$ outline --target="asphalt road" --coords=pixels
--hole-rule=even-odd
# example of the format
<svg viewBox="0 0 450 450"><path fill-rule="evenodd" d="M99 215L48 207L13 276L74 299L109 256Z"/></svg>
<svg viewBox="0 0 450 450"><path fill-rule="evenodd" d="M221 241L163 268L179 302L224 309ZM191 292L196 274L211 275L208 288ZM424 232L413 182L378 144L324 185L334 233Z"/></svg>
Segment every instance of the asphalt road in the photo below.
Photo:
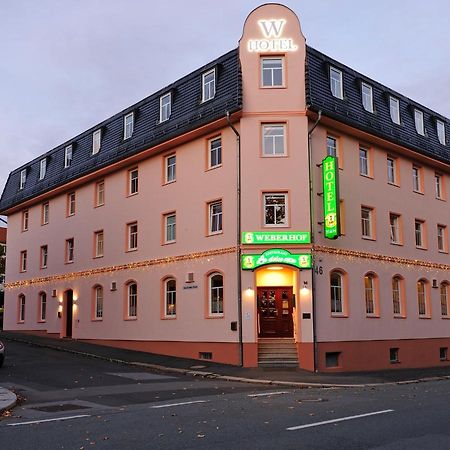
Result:
<svg viewBox="0 0 450 450"><path fill-rule="evenodd" d="M361 449L372 448L395 449L450 449L450 380L371 388L333 389L288 389L170 375L152 372L139 368L8 341L8 358L0 373L0 385L12 389L26 399L23 404L15 408L12 416L0 418L0 450L105 448L109 449Z"/></svg>

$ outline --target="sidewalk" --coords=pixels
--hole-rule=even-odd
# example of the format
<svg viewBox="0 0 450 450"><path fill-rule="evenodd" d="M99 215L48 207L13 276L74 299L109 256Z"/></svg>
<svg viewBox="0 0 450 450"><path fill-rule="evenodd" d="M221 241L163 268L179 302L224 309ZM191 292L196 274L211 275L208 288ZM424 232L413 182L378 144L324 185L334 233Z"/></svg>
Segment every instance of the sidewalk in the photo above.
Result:
<svg viewBox="0 0 450 450"><path fill-rule="evenodd" d="M1 387L0 388L0 416L3 411L10 409L15 406L17 399L16 395L12 392L8 390Z"/></svg>
<svg viewBox="0 0 450 450"><path fill-rule="evenodd" d="M321 374L308 372L301 369L271 368L245 368L227 365L201 360L194 360L121 349L93 344L70 339L58 339L18 332L0 331L0 339L27 343L33 345L107 360L120 363L132 364L137 366L165 372L179 373L233 381L291 386L296 387L347 387L370 386L379 384L394 383L400 384L445 379L450 379L450 367L441 367L421 369L400 369L387 371L360 373L345 373Z"/></svg>

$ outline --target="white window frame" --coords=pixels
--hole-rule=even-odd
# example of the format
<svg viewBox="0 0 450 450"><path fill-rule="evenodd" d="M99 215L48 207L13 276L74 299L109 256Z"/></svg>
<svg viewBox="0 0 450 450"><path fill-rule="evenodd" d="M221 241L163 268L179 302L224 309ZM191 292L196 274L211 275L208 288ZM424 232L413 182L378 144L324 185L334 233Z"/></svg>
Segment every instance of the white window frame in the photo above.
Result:
<svg viewBox="0 0 450 450"><path fill-rule="evenodd" d="M424 116L423 112L417 109L414 109L414 118L415 126L416 130L419 135L425 136L424 120Z"/></svg>
<svg viewBox="0 0 450 450"><path fill-rule="evenodd" d="M208 277L208 308L209 316L215 317L222 317L224 313L224 277L222 273L218 272L213 272ZM220 286L213 287L213 277L220 276L222 280L222 285ZM214 302L217 305L213 309L213 300L216 298Z"/></svg>
<svg viewBox="0 0 450 450"><path fill-rule="evenodd" d="M447 282L443 282L441 283L440 284L440 295L441 315L443 317L448 317L449 315L448 301L449 295L449 285Z"/></svg>
<svg viewBox="0 0 450 450"><path fill-rule="evenodd" d="M99 130L94 131L92 137L92 155L98 154L100 150L101 146L101 129L97 129Z"/></svg>
<svg viewBox="0 0 450 450"><path fill-rule="evenodd" d="M373 225L373 208L368 207L366 206L362 206L361 209L361 229L362 237L364 238L373 239L374 234ZM363 213L368 213L366 218L365 214Z"/></svg>
<svg viewBox="0 0 450 450"><path fill-rule="evenodd" d="M27 270L27 250L24 250L20 252L20 272L26 272Z"/></svg>
<svg viewBox="0 0 450 450"><path fill-rule="evenodd" d="M138 224L137 222L134 222L127 224L127 250L129 251L133 251L138 249Z"/></svg>
<svg viewBox="0 0 450 450"><path fill-rule="evenodd" d="M370 175L370 160L369 162L370 154L369 149L366 148L360 145L359 150L359 172L361 176L369 177Z"/></svg>
<svg viewBox="0 0 450 450"><path fill-rule="evenodd" d="M415 246L418 248L425 248L425 239L424 233L425 223L424 221L419 219L415 219L414 225L415 235Z"/></svg>
<svg viewBox="0 0 450 450"><path fill-rule="evenodd" d="M22 231L28 231L29 227L29 210L27 209L22 212Z"/></svg>
<svg viewBox="0 0 450 450"><path fill-rule="evenodd" d="M436 121L437 133L439 142L443 145L446 145L446 133L445 124L443 121L439 120Z"/></svg>
<svg viewBox="0 0 450 450"><path fill-rule="evenodd" d="M167 243L172 243L176 242L176 212L171 212L173 213L169 213L164 216L164 228L165 232L164 235L165 237L164 242ZM169 219L174 219L173 223L169 223Z"/></svg>
<svg viewBox="0 0 450 450"><path fill-rule="evenodd" d="M419 280L417 283L417 292L418 306L419 316L426 316L427 314L427 293L427 283L423 280Z"/></svg>
<svg viewBox="0 0 450 450"><path fill-rule="evenodd" d="M399 276L396 276L392 277L392 282L391 287L393 307L393 312L394 316L401 316L403 312L402 309L402 280Z"/></svg>
<svg viewBox="0 0 450 450"><path fill-rule="evenodd" d="M397 98L390 96L389 98L389 102L390 116L393 123L400 125L401 121L400 120L400 102Z"/></svg>
<svg viewBox="0 0 450 450"><path fill-rule="evenodd" d="M133 134L134 130L134 112L133 112L126 114L124 117L124 129L123 140L125 140L131 138Z"/></svg>
<svg viewBox="0 0 450 450"><path fill-rule="evenodd" d="M137 167L129 170L128 169L129 187L128 185L129 191L128 195L134 195L138 193L139 191L139 171Z"/></svg>
<svg viewBox="0 0 450 450"><path fill-rule="evenodd" d="M20 173L20 179L19 188L20 190L24 189L27 177L27 169L22 169Z"/></svg>
<svg viewBox="0 0 450 450"><path fill-rule="evenodd" d="M45 225L49 223L49 202L46 202L42 204L42 225Z"/></svg>
<svg viewBox="0 0 450 450"><path fill-rule="evenodd" d="M65 147L64 160L64 168L69 168L72 162L73 158L73 146L71 145L69 145Z"/></svg>
<svg viewBox="0 0 450 450"><path fill-rule="evenodd" d="M215 97L216 89L216 73L215 69L212 69L202 74L202 102L205 102L214 98ZM212 80L205 80L212 74L213 76Z"/></svg>
<svg viewBox="0 0 450 450"><path fill-rule="evenodd" d="M18 321L21 322L25 322L25 318L26 302L26 298L24 294L20 294L19 297L19 316Z"/></svg>
<svg viewBox="0 0 450 450"><path fill-rule="evenodd" d="M209 219L208 228L210 235L219 234L223 232L223 207L222 200L216 200L208 204L208 215ZM215 209L220 206L220 210Z"/></svg>
<svg viewBox="0 0 450 450"><path fill-rule="evenodd" d="M104 290L102 286L101 285L97 285L94 289L94 297L95 301L94 310L94 318L97 320L102 320L103 318L104 306Z"/></svg>
<svg viewBox="0 0 450 450"><path fill-rule="evenodd" d="M171 114L172 96L170 92L160 96L160 123L167 121L170 118Z"/></svg>
<svg viewBox="0 0 450 450"><path fill-rule="evenodd" d="M68 208L68 216L72 216L75 215L76 211L76 193L74 192L69 192L71 193L67 194Z"/></svg>
<svg viewBox="0 0 450 450"><path fill-rule="evenodd" d="M400 225L400 215L394 213L390 213L389 215L390 235L390 243L393 244L400 244L401 242Z"/></svg>
<svg viewBox="0 0 450 450"><path fill-rule="evenodd" d="M330 280L330 299L331 315L340 315L344 314L344 276L340 271L334 270L330 272L329 282ZM333 282L333 276L337 276L339 280L338 284Z"/></svg>
<svg viewBox="0 0 450 450"><path fill-rule="evenodd" d="M366 315L373 316L377 314L376 295L376 277L373 273L369 273L364 276L364 287L365 299Z"/></svg>
<svg viewBox="0 0 450 450"><path fill-rule="evenodd" d="M222 166L222 141L221 137L217 137L209 140L208 143L208 168L214 168ZM215 146L213 145L219 141L219 145Z"/></svg>
<svg viewBox="0 0 450 450"><path fill-rule="evenodd" d="M421 171L421 168L417 166L413 165L412 169L413 181L413 191L416 192L421 193L422 191Z"/></svg>
<svg viewBox="0 0 450 450"><path fill-rule="evenodd" d="M39 321L41 322L45 322L46 320L47 306L47 296L45 292L40 292L39 295Z"/></svg>
<svg viewBox="0 0 450 450"><path fill-rule="evenodd" d="M435 195L437 199L443 199L442 180L442 175L437 173L436 172L434 177L435 181Z"/></svg>
<svg viewBox="0 0 450 450"><path fill-rule="evenodd" d="M388 156L387 159L387 177L388 183L393 185L397 185L397 179L396 181L397 176L396 169L397 160L395 158Z"/></svg>
<svg viewBox="0 0 450 450"><path fill-rule="evenodd" d="M269 57L265 56L261 58L261 87L266 88L276 88L284 86L284 56L277 56ZM281 66L279 67L265 67L265 63L269 61L275 61L280 60ZM275 72L281 72L281 79L279 84L275 82ZM264 78L265 73L269 74L270 81L269 84L265 84L265 76Z"/></svg>
<svg viewBox="0 0 450 450"><path fill-rule="evenodd" d="M367 83L363 82L361 84L361 91L363 108L367 111L371 113L375 112L374 111L373 102L373 90L372 86Z"/></svg>
<svg viewBox="0 0 450 450"><path fill-rule="evenodd" d="M104 255L104 232L103 230L99 230L95 232L94 233L94 239L95 257L103 257Z"/></svg>
<svg viewBox="0 0 450 450"><path fill-rule="evenodd" d="M327 155L337 157L338 155L338 140L335 136L327 135L326 140ZM334 145L330 144L334 143Z"/></svg>
<svg viewBox="0 0 450 450"><path fill-rule="evenodd" d="M265 227L286 227L289 225L288 206L288 194L281 192L268 192L263 194L263 218ZM284 205L280 203L280 205L283 209L284 206L284 221L278 223L277 216L277 204L268 204L267 201L271 197L284 197ZM272 209L273 213L274 223L268 223L267 220L268 208Z"/></svg>
<svg viewBox="0 0 450 450"><path fill-rule="evenodd" d="M137 308L138 294L137 283L133 282L131 282L127 284L127 317L130 318L136 318L137 316Z"/></svg>
<svg viewBox="0 0 450 450"><path fill-rule="evenodd" d="M45 177L47 169L47 158L44 158L40 160L39 171L39 180L43 180Z"/></svg>
<svg viewBox="0 0 450 450"><path fill-rule="evenodd" d="M96 202L95 206L97 207L102 206L105 204L105 181L103 180L98 182L97 182L95 187L96 191L95 193L96 195Z"/></svg>
<svg viewBox="0 0 450 450"><path fill-rule="evenodd" d="M66 263L73 263L74 261L74 238L68 238L70 239L66 239Z"/></svg>
<svg viewBox="0 0 450 450"><path fill-rule="evenodd" d="M164 313L165 317L169 317L174 318L176 317L176 287L177 283L175 278L169 278L164 281ZM173 288L171 285L169 290L169 283L172 284L174 283L175 285Z"/></svg>
<svg viewBox="0 0 450 450"><path fill-rule="evenodd" d="M286 156L286 125L283 123L272 123L268 124L262 124L262 156L267 157L275 157ZM276 150L281 140L282 150L281 153ZM270 130L277 134L270 134Z"/></svg>
<svg viewBox="0 0 450 450"><path fill-rule="evenodd" d="M331 92L334 97L339 99L343 99L343 72L340 70L332 66L331 65L329 71L330 77L330 88Z"/></svg>
<svg viewBox="0 0 450 450"><path fill-rule="evenodd" d="M165 157L165 183L171 183L176 181L176 154L175 153L169 155Z"/></svg>
<svg viewBox="0 0 450 450"><path fill-rule="evenodd" d="M445 254L448 250L447 235L447 225L437 224L437 233L438 251L441 252L445 252Z"/></svg>
<svg viewBox="0 0 450 450"><path fill-rule="evenodd" d="M41 265L40 266L41 269L46 269L48 264L48 245L42 245L40 248L41 251L40 258Z"/></svg>

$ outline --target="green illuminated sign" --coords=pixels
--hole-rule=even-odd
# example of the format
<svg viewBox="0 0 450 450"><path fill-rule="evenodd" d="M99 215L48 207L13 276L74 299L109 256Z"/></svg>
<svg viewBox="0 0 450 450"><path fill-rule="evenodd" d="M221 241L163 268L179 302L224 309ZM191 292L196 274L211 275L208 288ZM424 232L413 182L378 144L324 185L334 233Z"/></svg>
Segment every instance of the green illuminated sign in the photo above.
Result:
<svg viewBox="0 0 450 450"><path fill-rule="evenodd" d="M245 244L306 244L310 243L310 232L303 231L299 232L242 232L242 243Z"/></svg>
<svg viewBox="0 0 450 450"><path fill-rule="evenodd" d="M327 156L322 162L323 195L324 228L326 238L331 239L336 239L340 234L340 210L339 187L339 176L338 159L334 156Z"/></svg>
<svg viewBox="0 0 450 450"><path fill-rule="evenodd" d="M258 255L250 254L246 254L242 255L241 266L243 270L253 270L264 265L275 264L284 264L303 269L307 269L311 268L312 259L311 258L311 254L292 254L288 251L283 249L270 249Z"/></svg>

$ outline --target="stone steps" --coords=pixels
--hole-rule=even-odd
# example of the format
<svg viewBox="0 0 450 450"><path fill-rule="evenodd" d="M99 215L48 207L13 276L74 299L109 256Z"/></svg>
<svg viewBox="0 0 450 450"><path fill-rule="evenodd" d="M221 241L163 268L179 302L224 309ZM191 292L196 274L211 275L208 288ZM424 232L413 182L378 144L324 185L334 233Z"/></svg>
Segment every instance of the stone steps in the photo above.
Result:
<svg viewBox="0 0 450 450"><path fill-rule="evenodd" d="M261 367L298 367L298 360L297 349L293 338L259 338L258 343L258 365Z"/></svg>

